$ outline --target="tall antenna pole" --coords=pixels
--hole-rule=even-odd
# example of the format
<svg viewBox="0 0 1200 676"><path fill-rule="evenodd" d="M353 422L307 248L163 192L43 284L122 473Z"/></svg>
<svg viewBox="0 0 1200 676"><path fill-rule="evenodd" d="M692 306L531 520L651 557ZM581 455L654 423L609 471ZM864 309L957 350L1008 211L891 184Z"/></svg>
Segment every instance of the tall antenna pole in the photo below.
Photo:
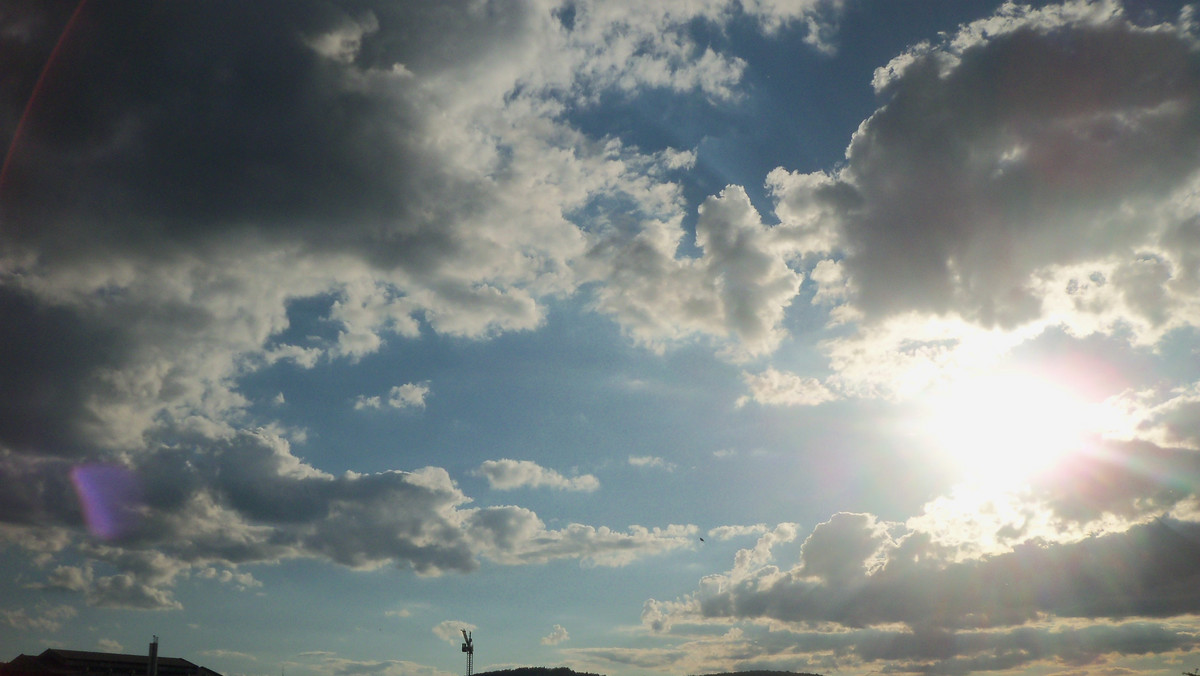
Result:
<svg viewBox="0 0 1200 676"><path fill-rule="evenodd" d="M472 676L473 672L473 655L474 649L471 634L464 629L461 630L464 640L461 650L467 654L467 661L466 676Z"/></svg>

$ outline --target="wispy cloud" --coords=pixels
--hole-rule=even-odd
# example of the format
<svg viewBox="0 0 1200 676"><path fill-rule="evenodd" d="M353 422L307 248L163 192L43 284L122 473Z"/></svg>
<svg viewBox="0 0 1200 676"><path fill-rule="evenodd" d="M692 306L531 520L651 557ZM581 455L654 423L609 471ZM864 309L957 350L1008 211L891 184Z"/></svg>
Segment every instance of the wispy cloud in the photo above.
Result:
<svg viewBox="0 0 1200 676"><path fill-rule="evenodd" d="M638 467L642 467L659 468L668 471L674 471L676 468L675 464L666 461L662 458L657 456L628 456L628 462L631 466Z"/></svg>
<svg viewBox="0 0 1200 676"><path fill-rule="evenodd" d="M559 490L591 492L597 490L600 486L599 480L594 475L586 474L568 478L554 470L543 467L531 461L522 461L506 459L484 461L473 473L487 479L491 488L499 490L511 490L519 488L535 488L546 487Z"/></svg>
<svg viewBox="0 0 1200 676"><path fill-rule="evenodd" d="M430 391L430 383L408 383L403 385L393 386L385 398L378 396L359 395L355 400L354 405L355 410L370 409L380 409L385 405L391 408L401 409L410 408L425 408L426 398Z"/></svg>

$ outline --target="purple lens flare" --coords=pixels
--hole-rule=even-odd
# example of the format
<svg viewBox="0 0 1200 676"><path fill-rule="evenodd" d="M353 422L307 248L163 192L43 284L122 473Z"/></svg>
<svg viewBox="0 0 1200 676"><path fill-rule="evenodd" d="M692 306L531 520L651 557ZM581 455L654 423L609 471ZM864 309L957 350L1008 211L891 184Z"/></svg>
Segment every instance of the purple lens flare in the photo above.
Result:
<svg viewBox="0 0 1200 676"><path fill-rule="evenodd" d="M90 464L75 466L71 471L71 478L81 505L86 524L92 535L107 540L117 539L130 533L140 521L140 508L142 504L141 486L135 474L127 468L117 465Z"/></svg>

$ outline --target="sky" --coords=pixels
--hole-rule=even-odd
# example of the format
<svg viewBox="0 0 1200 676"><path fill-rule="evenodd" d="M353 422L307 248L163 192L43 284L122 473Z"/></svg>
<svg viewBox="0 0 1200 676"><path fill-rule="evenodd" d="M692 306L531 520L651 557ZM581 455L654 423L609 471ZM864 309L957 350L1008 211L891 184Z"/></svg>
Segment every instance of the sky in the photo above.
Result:
<svg viewBox="0 0 1200 676"><path fill-rule="evenodd" d="M1200 13L1181 2L1142 0L1020 4L987 0L69 0L8 0L0 8L0 661L54 647L144 654L153 635L162 652L234 676L451 676L465 672L460 630L473 632L476 671L553 665L612 676L678 676L760 668L859 676L875 673L1134 676L1200 668Z"/></svg>

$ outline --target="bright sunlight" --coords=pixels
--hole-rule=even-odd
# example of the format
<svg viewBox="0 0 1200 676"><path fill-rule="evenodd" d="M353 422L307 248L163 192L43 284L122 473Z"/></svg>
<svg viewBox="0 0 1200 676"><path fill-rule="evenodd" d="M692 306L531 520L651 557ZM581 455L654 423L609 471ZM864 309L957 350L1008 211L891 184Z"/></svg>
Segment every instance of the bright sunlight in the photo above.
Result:
<svg viewBox="0 0 1200 676"><path fill-rule="evenodd" d="M930 400L925 432L933 439L938 449L966 482L1000 490L1015 487L1054 465L1066 455L1078 450L1089 433L1098 431L1097 407L1062 385L1027 373L1013 371L975 376L947 386Z"/></svg>

